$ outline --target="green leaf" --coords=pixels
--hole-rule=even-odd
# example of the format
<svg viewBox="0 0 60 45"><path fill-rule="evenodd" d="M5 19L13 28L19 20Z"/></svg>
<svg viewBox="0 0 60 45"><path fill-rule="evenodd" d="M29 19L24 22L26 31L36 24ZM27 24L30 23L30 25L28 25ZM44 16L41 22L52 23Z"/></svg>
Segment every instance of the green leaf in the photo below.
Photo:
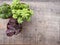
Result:
<svg viewBox="0 0 60 45"><path fill-rule="evenodd" d="M28 19L27 17L27 21L30 21L31 20L30 16Z"/></svg>
<svg viewBox="0 0 60 45"><path fill-rule="evenodd" d="M13 16L14 19L17 19L17 15L15 13Z"/></svg>
<svg viewBox="0 0 60 45"><path fill-rule="evenodd" d="M33 12L30 8L29 14L32 15L33 13Z"/></svg>
<svg viewBox="0 0 60 45"><path fill-rule="evenodd" d="M21 8L29 8L29 5L24 3L20 3L21 5L20 4Z"/></svg>
<svg viewBox="0 0 60 45"><path fill-rule="evenodd" d="M24 18L25 18L29 16L29 14L23 14L25 13L21 14L23 19Z"/></svg>
<svg viewBox="0 0 60 45"><path fill-rule="evenodd" d="M17 20L19 24L23 22L22 18L19 17Z"/></svg>
<svg viewBox="0 0 60 45"><path fill-rule="evenodd" d="M17 15L19 15L21 14L21 10L17 10L16 14L17 12Z"/></svg>
<svg viewBox="0 0 60 45"><path fill-rule="evenodd" d="M16 14L16 10L12 10L13 15L15 12Z"/></svg>

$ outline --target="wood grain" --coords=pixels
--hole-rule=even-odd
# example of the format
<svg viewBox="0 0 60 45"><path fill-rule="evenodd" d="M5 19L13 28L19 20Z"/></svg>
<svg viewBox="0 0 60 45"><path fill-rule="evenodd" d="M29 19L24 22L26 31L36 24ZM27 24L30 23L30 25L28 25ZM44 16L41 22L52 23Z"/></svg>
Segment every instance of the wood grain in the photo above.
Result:
<svg viewBox="0 0 60 45"><path fill-rule="evenodd" d="M59 39L60 35L59 32L60 34L60 3L56 2L23 2L29 4L31 9L35 10L34 11L34 15L31 17L31 21L29 22L24 22L23 27L23 29L20 34L12 36L13 37L7 37L5 31L6 31L6 27L8 20L9 19L5 19L4 21L4 19L0 19L0 24L4 26L2 27L4 28L0 29L0 44L20 44L24 45L22 44L31 45L60 45L59 41L60 43L60 37ZM8 1L3 1L11 4L11 1L6 2ZM3 3L1 0L0 3Z"/></svg>

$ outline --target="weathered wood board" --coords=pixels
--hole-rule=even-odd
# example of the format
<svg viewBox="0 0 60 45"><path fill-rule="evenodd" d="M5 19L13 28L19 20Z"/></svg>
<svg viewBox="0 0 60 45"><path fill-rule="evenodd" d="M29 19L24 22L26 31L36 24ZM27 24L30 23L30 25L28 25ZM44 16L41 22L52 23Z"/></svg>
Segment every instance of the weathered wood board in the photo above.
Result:
<svg viewBox="0 0 60 45"><path fill-rule="evenodd" d="M23 25L23 29L20 34L12 36L13 37L7 37L5 31L6 31L6 27L8 20L9 19L0 19L0 44L24 44L28 45L26 44L33 45L60 45L60 2L36 2L38 1L34 2L30 2L32 1L28 2L22 1L23 2L29 4L32 10L33 9L34 10L34 14L31 18L31 21L29 22L25 22ZM11 5L11 1L6 2L8 1L2 1L0 0L0 4L4 3L2 2L10 3Z"/></svg>

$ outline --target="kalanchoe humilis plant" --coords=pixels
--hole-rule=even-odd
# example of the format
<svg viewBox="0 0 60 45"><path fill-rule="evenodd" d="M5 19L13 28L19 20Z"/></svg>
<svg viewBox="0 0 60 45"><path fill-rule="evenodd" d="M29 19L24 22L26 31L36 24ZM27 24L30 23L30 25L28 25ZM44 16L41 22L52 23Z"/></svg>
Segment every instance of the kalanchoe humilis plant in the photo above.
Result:
<svg viewBox="0 0 60 45"><path fill-rule="evenodd" d="M20 23L24 22L24 20L30 21L30 18L33 13L33 11L28 7L30 6L24 3L20 3L20 1L18 0L13 0L13 2L11 6L13 16L11 16L15 19L17 19L17 22Z"/></svg>
<svg viewBox="0 0 60 45"><path fill-rule="evenodd" d="M20 0L13 0L12 4L10 5L5 3L0 6L0 18L6 19L9 18L9 21L7 25L7 29L6 32L7 36L9 36L16 35L20 33L22 29L22 25L25 20L28 21L30 21L31 15L32 17L33 12L30 8L29 5L25 4L26 3L21 3Z"/></svg>

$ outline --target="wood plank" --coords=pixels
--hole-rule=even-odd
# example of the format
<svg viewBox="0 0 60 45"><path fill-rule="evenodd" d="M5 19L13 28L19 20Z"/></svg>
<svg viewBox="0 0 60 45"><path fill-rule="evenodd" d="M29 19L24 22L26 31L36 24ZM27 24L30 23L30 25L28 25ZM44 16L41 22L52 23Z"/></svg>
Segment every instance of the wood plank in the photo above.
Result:
<svg viewBox="0 0 60 45"><path fill-rule="evenodd" d="M60 3L56 2L57 3L51 2L24 2L30 5L31 9L35 10L34 11L34 15L31 17L31 21L29 22L25 22L23 25L23 29L21 33L17 35L15 35L11 37L7 37L5 32L6 30L6 25L8 21L8 19L6 20L7 19L3 20L5 19L0 19L0 25L1 23L0 27L1 25L0 30L0 44L20 44L33 45L60 45L59 41L60 43L60 37L59 39L60 35L59 32L60 34L60 26L59 28L60 24ZM8 1L9 2L5 1L3 2L12 3ZM2 2L0 1L0 3L4 3Z"/></svg>

